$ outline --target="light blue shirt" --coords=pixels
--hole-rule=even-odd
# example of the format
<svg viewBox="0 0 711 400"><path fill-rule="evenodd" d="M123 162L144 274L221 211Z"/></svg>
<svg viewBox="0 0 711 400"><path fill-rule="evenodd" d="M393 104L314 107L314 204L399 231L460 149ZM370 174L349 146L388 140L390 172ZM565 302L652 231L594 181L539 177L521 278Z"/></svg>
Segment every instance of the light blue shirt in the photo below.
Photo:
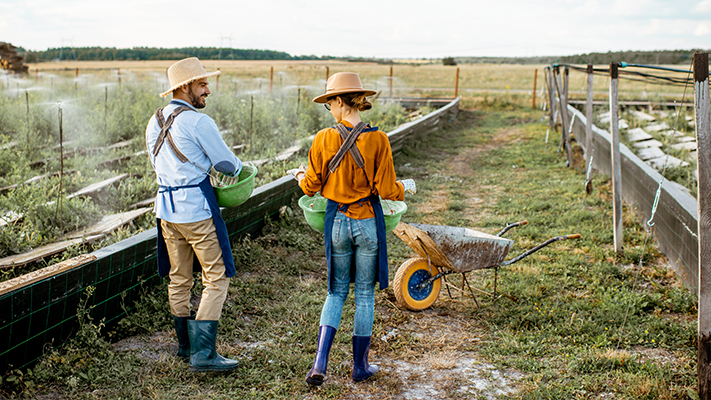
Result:
<svg viewBox="0 0 711 400"><path fill-rule="evenodd" d="M166 141L162 146L157 156L153 157L153 149L160 133L160 128L154 114L146 127L146 139L147 149L160 186L174 187L178 186L197 185L205 179L212 166L220 172L230 175L235 175L242 169L242 163L232 152L224 141L214 121L207 115L194 111L187 110L176 117L170 129L173 140L177 147L190 161L182 163L172 151ZM170 192L166 191L157 193L154 209L156 217L174 223L187 223L200 221L213 217L208 203L199 187L190 187L172 191L174 211L171 205ZM187 105L194 109L188 102L174 99L162 110L165 120L180 105Z"/></svg>

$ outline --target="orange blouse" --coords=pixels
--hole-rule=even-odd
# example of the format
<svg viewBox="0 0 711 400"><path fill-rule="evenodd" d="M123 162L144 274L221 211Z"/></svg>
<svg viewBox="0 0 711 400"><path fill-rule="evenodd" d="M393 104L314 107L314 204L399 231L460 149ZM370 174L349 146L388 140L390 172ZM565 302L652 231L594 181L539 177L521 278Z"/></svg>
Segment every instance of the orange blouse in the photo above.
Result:
<svg viewBox="0 0 711 400"><path fill-rule="evenodd" d="M339 166L328 178L325 187L322 180L326 175L328 162L333 158L338 151L343 141L337 129L331 127L319 131L313 141L309 154L309 165L304 178L299 184L305 194L311 196L320 191L322 196L339 203L339 207L344 204L351 204L345 214L352 219L363 219L375 217L370 201L356 203L361 199L366 198L373 194L379 194L383 199L404 201L404 188L402 184L396 181L391 147L387 135L379 130L361 133L355 143L363 157L365 165L363 169L359 168L350 154L346 154ZM352 129L353 125L346 121L341 121L345 126ZM387 214L387 207L383 206L383 211Z"/></svg>

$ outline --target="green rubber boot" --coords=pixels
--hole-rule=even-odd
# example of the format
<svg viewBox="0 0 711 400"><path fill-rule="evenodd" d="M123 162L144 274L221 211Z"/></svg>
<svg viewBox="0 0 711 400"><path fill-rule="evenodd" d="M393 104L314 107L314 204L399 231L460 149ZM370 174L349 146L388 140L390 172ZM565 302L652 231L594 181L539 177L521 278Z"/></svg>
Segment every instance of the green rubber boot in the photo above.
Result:
<svg viewBox="0 0 711 400"><path fill-rule="evenodd" d="M178 342L179 347L178 348L177 357L181 358L181 360L185 362L189 362L190 356L190 344L188 332L188 320L194 320L195 316L194 314L189 317L180 317L174 316L174 325Z"/></svg>
<svg viewBox="0 0 711 400"><path fill-rule="evenodd" d="M191 350L189 366L189 370L195 372L218 371L226 371L234 369L238 366L237 360L228 359L218 354L216 350L216 340L218 321L200 320L188 320L188 330Z"/></svg>

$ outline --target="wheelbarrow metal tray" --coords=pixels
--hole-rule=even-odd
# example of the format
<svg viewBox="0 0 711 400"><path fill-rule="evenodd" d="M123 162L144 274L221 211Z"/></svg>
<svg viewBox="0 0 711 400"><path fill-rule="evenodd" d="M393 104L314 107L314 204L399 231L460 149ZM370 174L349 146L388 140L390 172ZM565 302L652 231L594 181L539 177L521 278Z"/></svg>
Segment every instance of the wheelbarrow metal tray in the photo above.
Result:
<svg viewBox="0 0 711 400"><path fill-rule="evenodd" d="M409 225L426 233L439 250L431 248L431 244L424 246L427 253L422 252L422 246L414 247L407 242L421 257L439 253L444 254L448 260L450 265L439 265L452 269L457 272L466 272L501 265L513 244L512 240L503 238L467 228L435 225L414 224ZM427 243L421 239L420 243Z"/></svg>

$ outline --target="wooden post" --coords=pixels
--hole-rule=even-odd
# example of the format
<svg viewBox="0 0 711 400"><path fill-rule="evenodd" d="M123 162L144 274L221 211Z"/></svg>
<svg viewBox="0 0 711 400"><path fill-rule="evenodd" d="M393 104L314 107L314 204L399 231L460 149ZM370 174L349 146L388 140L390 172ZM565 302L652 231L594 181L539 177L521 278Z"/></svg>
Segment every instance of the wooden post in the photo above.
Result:
<svg viewBox="0 0 711 400"><path fill-rule="evenodd" d="M587 166L590 162L590 158L592 154L593 139L592 131L593 105L593 64L587 64L587 85L586 108L586 114L585 141L584 158Z"/></svg>
<svg viewBox="0 0 711 400"><path fill-rule="evenodd" d="M458 96L458 90L459 74L460 70L458 66L456 69L455 83L454 98L457 98Z"/></svg>
<svg viewBox="0 0 711 400"><path fill-rule="evenodd" d="M548 111L548 125L550 129L555 129L555 121L553 120L555 117L555 87L553 81L553 67L546 67L546 81L548 85L548 105L549 103Z"/></svg>
<svg viewBox="0 0 711 400"><path fill-rule="evenodd" d="M326 66L326 79L325 90L327 90L328 86L327 88L327 83L330 76L329 73L329 68L330 67Z"/></svg>
<svg viewBox="0 0 711 400"><path fill-rule="evenodd" d="M556 90L560 103L559 105L561 117L561 140L559 150L565 145L567 152L567 160L566 162L568 167L572 166L572 154L570 140L568 132L568 123L566 115L568 114L563 111L567 109L567 106L564 95L561 95L560 84L556 78L554 82L556 86Z"/></svg>
<svg viewBox="0 0 711 400"><path fill-rule="evenodd" d="M536 105L536 95L537 75L537 69L535 69L534 72L534 79L532 97L532 109L534 109L536 108L535 103Z"/></svg>
<svg viewBox="0 0 711 400"><path fill-rule="evenodd" d="M694 53L693 60L695 97L694 103L697 144L698 186L698 253L699 257L698 310L698 361L697 365L699 398L703 400L711 399L711 261L711 125L711 115L709 99L709 72L708 53Z"/></svg>
<svg viewBox="0 0 711 400"><path fill-rule="evenodd" d="M219 91L219 86L220 74L216 75L216 81L215 90L216 92ZM217 68L217 71L220 71L220 68Z"/></svg>
<svg viewBox="0 0 711 400"><path fill-rule="evenodd" d="M622 252L623 242L622 219L621 180L619 127L618 124L618 63L612 62L610 65L610 85L609 92L610 110L611 118L610 122L611 132L611 156L613 216L614 250L618 253Z"/></svg>
<svg viewBox="0 0 711 400"><path fill-rule="evenodd" d="M392 88L393 72L393 68L394 67L390 66L389 71L389 97L391 97L392 99L393 93Z"/></svg>
<svg viewBox="0 0 711 400"><path fill-rule="evenodd" d="M76 68L75 71L75 95L78 88L78 80L79 72L79 68Z"/></svg>
<svg viewBox="0 0 711 400"><path fill-rule="evenodd" d="M270 67L270 80L269 89L270 93L272 92L273 84L273 80L274 66Z"/></svg>
<svg viewBox="0 0 711 400"><path fill-rule="evenodd" d="M120 87L121 83L121 75L120 68L118 68L117 71L118 84Z"/></svg>
<svg viewBox="0 0 711 400"><path fill-rule="evenodd" d="M30 110L29 93L26 89L25 93L26 95L26 107L27 129L27 134L26 153L29 158L30 146L30 134L31 130L30 115Z"/></svg>

